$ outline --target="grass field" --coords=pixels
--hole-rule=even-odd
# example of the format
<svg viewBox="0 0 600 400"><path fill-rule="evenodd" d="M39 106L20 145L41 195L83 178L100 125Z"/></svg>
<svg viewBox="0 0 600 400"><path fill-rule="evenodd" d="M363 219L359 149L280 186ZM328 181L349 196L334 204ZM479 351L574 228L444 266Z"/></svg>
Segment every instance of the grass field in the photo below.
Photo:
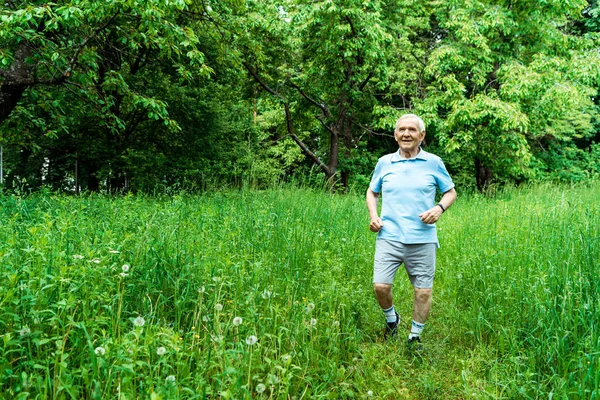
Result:
<svg viewBox="0 0 600 400"><path fill-rule="evenodd" d="M371 279L375 235L369 232L367 213L362 194L341 196L298 189L214 193L202 196L146 197L79 197L41 196L0 198L0 397L7 399L109 399L217 399L336 399L340 398L405 399L600 399L600 206L600 183L569 187L538 186L504 191L491 198L464 194L438 224L441 244L432 311L424 332L424 352L416 355L405 348L413 295L407 277L398 274L394 288L396 306L404 320L399 341L383 342L384 320L372 294Z"/></svg>

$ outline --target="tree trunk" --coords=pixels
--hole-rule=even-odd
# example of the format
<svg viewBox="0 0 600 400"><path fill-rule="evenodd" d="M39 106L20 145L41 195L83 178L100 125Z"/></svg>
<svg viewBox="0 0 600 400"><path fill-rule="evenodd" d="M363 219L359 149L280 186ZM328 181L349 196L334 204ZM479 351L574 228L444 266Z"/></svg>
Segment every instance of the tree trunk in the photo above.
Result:
<svg viewBox="0 0 600 400"><path fill-rule="evenodd" d="M26 59L31 55L31 51L24 41L16 51L14 55L14 61L8 70L0 70L0 76L4 77L0 86L0 124L7 119L22 97L23 93L31 83L31 67L26 63Z"/></svg>
<svg viewBox="0 0 600 400"><path fill-rule="evenodd" d="M475 165L476 181L477 189L481 192L485 192L489 186L491 182L492 178L492 168L485 166L483 162L479 158L475 158Z"/></svg>

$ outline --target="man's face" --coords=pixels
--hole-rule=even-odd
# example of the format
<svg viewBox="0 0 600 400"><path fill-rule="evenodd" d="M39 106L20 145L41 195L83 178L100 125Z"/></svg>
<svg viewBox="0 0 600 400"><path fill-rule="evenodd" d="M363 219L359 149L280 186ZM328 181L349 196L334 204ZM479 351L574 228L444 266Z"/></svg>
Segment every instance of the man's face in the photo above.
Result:
<svg viewBox="0 0 600 400"><path fill-rule="evenodd" d="M417 119L413 117L407 117L400 120L394 134L395 138L403 152L412 152L416 150L425 136L425 131L419 133L418 123Z"/></svg>

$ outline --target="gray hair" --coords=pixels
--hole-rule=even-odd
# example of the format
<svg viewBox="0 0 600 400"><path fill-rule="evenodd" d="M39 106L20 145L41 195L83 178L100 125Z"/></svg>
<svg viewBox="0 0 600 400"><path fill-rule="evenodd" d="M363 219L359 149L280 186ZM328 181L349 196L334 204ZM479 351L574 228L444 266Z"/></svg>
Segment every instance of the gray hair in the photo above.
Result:
<svg viewBox="0 0 600 400"><path fill-rule="evenodd" d="M408 118L415 118L417 121L417 126L419 130L419 132L421 132L425 131L425 124L423 120L418 116L414 114L406 114L402 116L396 121L395 128L396 129L398 129L400 121L403 119Z"/></svg>

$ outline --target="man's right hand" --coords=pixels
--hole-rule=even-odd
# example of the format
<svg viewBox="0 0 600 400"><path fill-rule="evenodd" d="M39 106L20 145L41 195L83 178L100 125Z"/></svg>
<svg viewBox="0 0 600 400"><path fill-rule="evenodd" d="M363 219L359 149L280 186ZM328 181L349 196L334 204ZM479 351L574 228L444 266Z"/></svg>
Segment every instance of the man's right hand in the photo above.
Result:
<svg viewBox="0 0 600 400"><path fill-rule="evenodd" d="M383 226L383 224L382 220L378 217L371 219L370 223L369 228L372 232L379 232Z"/></svg>

